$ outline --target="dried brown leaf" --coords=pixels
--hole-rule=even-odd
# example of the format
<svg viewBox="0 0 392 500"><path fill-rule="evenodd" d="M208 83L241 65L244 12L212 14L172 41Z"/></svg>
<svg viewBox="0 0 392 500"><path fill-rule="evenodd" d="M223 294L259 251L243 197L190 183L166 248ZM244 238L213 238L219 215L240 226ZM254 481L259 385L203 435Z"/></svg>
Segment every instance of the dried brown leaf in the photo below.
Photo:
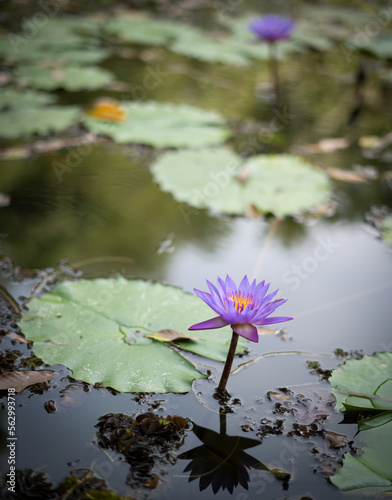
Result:
<svg viewBox="0 0 392 500"><path fill-rule="evenodd" d="M292 394L287 394L280 392L269 391L267 394L269 400L274 401L284 401L288 400L292 398Z"/></svg>
<svg viewBox="0 0 392 500"><path fill-rule="evenodd" d="M334 152L334 151L347 148L351 143L345 138L327 138L319 141L318 143L301 146L298 149L303 152L314 153L319 153Z"/></svg>
<svg viewBox="0 0 392 500"><path fill-rule="evenodd" d="M173 329L162 329L155 333L146 335L144 336L150 338L164 342L169 342L181 340L182 341L197 341L198 339L196 338Z"/></svg>
<svg viewBox="0 0 392 500"><path fill-rule="evenodd" d="M279 330L276 330L271 328L257 327L257 332L258 330L259 335L275 335L277 334Z"/></svg>
<svg viewBox="0 0 392 500"><path fill-rule="evenodd" d="M378 136L363 136L359 138L358 142L360 147L364 149L372 149L377 148L380 146L381 142L381 138Z"/></svg>
<svg viewBox="0 0 392 500"><path fill-rule="evenodd" d="M331 447L336 448L341 448L347 445L347 436L342 435L329 431L325 432L325 436L329 442Z"/></svg>
<svg viewBox="0 0 392 500"><path fill-rule="evenodd" d="M247 204L246 208L245 209L245 215L250 218L256 218L260 217L260 213L257 209L253 204Z"/></svg>
<svg viewBox="0 0 392 500"><path fill-rule="evenodd" d="M29 341L24 337L14 332L9 332L8 335L8 337L12 339L22 343L29 343Z"/></svg>
<svg viewBox="0 0 392 500"><path fill-rule="evenodd" d="M330 177L336 180L351 183L366 183L368 178L364 175L352 171L335 168L329 168L327 171Z"/></svg>
<svg viewBox="0 0 392 500"><path fill-rule="evenodd" d="M8 372L0 375L0 390L15 389L16 392L21 392L27 387L39 383L45 382L51 379L55 374L55 372L50 370L41 370L39 371L20 371Z"/></svg>

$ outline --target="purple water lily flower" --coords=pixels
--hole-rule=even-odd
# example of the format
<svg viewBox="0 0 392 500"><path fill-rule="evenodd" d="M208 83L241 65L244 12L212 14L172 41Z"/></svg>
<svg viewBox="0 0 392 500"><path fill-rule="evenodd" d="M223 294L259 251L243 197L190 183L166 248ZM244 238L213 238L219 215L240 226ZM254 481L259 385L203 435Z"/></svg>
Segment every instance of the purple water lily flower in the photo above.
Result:
<svg viewBox="0 0 392 500"><path fill-rule="evenodd" d="M218 316L206 321L191 326L188 330L199 330L220 328L229 325L235 333L252 341L258 342L259 338L256 326L266 325L278 323L294 319L286 316L276 317L269 317L277 308L287 301L282 299L273 300L279 290L267 294L270 284L265 284L265 280L256 285L256 279L250 284L247 276L245 275L238 288L230 276L227 276L225 281L218 277L218 288L206 280L210 293L201 291L194 289L195 293L210 307L218 314Z"/></svg>
<svg viewBox="0 0 392 500"><path fill-rule="evenodd" d="M267 15L253 20L248 27L249 30L259 38L268 42L273 42L290 38L291 33L295 26L295 21L289 18L273 15Z"/></svg>

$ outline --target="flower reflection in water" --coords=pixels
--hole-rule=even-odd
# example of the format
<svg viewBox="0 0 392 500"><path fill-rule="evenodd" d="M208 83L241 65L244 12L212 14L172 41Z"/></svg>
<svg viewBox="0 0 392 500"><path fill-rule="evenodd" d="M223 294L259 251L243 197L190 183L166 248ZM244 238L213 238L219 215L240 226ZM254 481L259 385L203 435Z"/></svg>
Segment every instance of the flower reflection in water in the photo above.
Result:
<svg viewBox="0 0 392 500"><path fill-rule="evenodd" d="M215 495L221 489L226 489L232 494L235 488L240 485L247 490L251 479L248 470L252 469L275 473L258 460L244 451L260 445L261 441L240 436L227 436L226 431L226 414L220 413L220 433L216 432L193 423L192 430L203 444L181 454L177 458L192 461L185 467L184 472L190 472L189 482L199 479L199 491L205 490L210 484ZM290 477L287 475L286 480Z"/></svg>

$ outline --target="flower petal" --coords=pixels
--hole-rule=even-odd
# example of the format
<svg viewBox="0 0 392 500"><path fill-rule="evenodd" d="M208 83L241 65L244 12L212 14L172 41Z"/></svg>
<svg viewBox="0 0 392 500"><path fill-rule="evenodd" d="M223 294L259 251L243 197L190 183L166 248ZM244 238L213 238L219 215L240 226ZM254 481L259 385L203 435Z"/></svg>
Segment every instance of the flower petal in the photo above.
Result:
<svg viewBox="0 0 392 500"><path fill-rule="evenodd" d="M240 284L238 288L238 291L243 293L248 295L250 286L249 281L247 275L245 275Z"/></svg>
<svg viewBox="0 0 392 500"><path fill-rule="evenodd" d="M262 300L267 292L269 288L270 284L265 284L265 281L263 281L256 286L254 294L256 295L257 299L258 300Z"/></svg>
<svg viewBox="0 0 392 500"><path fill-rule="evenodd" d="M194 288L194 292L208 305L212 308L211 304L214 304L214 301L212 297L208 292L204 292Z"/></svg>
<svg viewBox="0 0 392 500"><path fill-rule="evenodd" d="M234 325L234 330L242 336L256 342L258 341L256 325L267 325L291 320L291 317L278 317L268 318L277 308L285 303L286 299L277 299L273 300L279 290L268 293L270 284L263 281L258 284L254 279L251 284L246 274L238 287L228 274L224 280L218 277L216 286L207 280L209 292L205 292L195 289L195 292L218 316L209 320L193 325L189 330L197 330L219 328L229 325Z"/></svg>
<svg viewBox="0 0 392 500"><path fill-rule="evenodd" d="M279 290L278 289L264 297L263 300L258 303L258 308L263 308L266 304L270 303L273 298L275 297Z"/></svg>
<svg viewBox="0 0 392 500"><path fill-rule="evenodd" d="M272 302L265 304L259 309L258 314L254 316L252 321L250 321L254 324L259 324L258 322L259 320L267 317L271 314L279 307L284 304L287 300L281 299L279 299Z"/></svg>
<svg viewBox="0 0 392 500"><path fill-rule="evenodd" d="M259 341L259 337L257 329L255 326L247 323L243 323L241 324L237 324L231 325L231 327L235 333L254 342L258 342Z"/></svg>
<svg viewBox="0 0 392 500"><path fill-rule="evenodd" d="M249 290L249 294L254 295L255 295L256 283L256 279L254 279L252 283L250 285Z"/></svg>
<svg viewBox="0 0 392 500"><path fill-rule="evenodd" d="M193 325L187 329L190 330L199 330L212 329L221 328L228 325L228 323L223 320L220 316L218 316L213 318L194 325Z"/></svg>
<svg viewBox="0 0 392 500"><path fill-rule="evenodd" d="M278 323L288 321L294 319L291 317L271 317L269 318L265 318L257 322L256 324L260 326L261 325L265 325Z"/></svg>
<svg viewBox="0 0 392 500"><path fill-rule="evenodd" d="M206 281L212 296L213 297L216 304L221 304L223 303L221 295L218 290L212 283L207 280Z"/></svg>
<svg viewBox="0 0 392 500"><path fill-rule="evenodd" d="M218 291L221 298L223 302L226 297L226 283L222 280L223 279L219 277L217 278L218 286Z"/></svg>
<svg viewBox="0 0 392 500"><path fill-rule="evenodd" d="M237 287L235 283L229 275L227 275L226 278L226 292L227 292L229 288L229 290L235 292L237 291Z"/></svg>

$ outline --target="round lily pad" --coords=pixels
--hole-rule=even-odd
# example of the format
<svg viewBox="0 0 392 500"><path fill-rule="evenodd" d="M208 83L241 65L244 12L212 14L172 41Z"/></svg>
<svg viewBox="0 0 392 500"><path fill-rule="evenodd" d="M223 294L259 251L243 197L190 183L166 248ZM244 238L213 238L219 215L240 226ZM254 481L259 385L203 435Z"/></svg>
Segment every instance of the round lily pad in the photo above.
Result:
<svg viewBox="0 0 392 500"><path fill-rule="evenodd" d="M48 61L54 62L57 66L61 63L80 64L96 63L108 57L110 51L99 46L97 36L100 32L101 22L92 18L74 17L53 17L43 24L38 26L34 16L30 18L24 18L21 33L10 33L0 38L0 55L10 63L24 61L42 63L46 66Z"/></svg>
<svg viewBox="0 0 392 500"><path fill-rule="evenodd" d="M186 392L191 389L192 379L205 377L168 342L155 340L158 336L153 334L162 330L172 329L184 334L190 325L211 316L210 309L195 296L173 287L156 283L119 278L107 279L82 280L75 282L64 282L58 285L49 293L30 302L28 313L23 316L20 326L27 339L34 341L33 351L48 364L63 364L73 371L73 377L93 384L99 382L120 391L129 392ZM176 345L188 351L222 361L226 359L231 333L230 327L216 331L192 332L192 338L175 341Z"/></svg>
<svg viewBox="0 0 392 500"><path fill-rule="evenodd" d="M388 352L377 352L372 356L364 355L362 359L358 360L354 359L348 359L338 370L334 370L329 380L333 388L332 392L336 400L336 408L341 411L346 410L373 410L377 411L384 410L392 411L392 353Z"/></svg>
<svg viewBox="0 0 392 500"><path fill-rule="evenodd" d="M3 112L0 116L0 137L11 139L27 136L34 134L47 135L48 133L62 131L77 121L81 111L75 106L48 106L46 107L22 107L9 110L11 111Z"/></svg>
<svg viewBox="0 0 392 500"><path fill-rule="evenodd" d="M180 104L162 103L150 101L143 102L125 101L120 103L126 114L126 118L121 122L117 123L86 117L84 122L87 129L95 133L110 136L116 143L140 143L158 147L196 147L219 144L229 137L230 131L225 127L223 118L214 112L188 105Z"/></svg>
<svg viewBox="0 0 392 500"><path fill-rule="evenodd" d="M216 63L229 64L237 66L244 66L249 64L254 58L254 47L245 45L229 38L219 39L215 39L202 32L194 34L193 30L188 33L184 33L180 38L170 45L170 50L176 53L210 63ZM268 51L266 46L264 51L266 58ZM256 51L256 57L261 53Z"/></svg>
<svg viewBox="0 0 392 500"><path fill-rule="evenodd" d="M244 161L237 155L226 148L216 148L192 151L167 152L160 157L152 167L154 178L163 190L169 192L178 200L199 208L207 208L215 212L242 215L246 214L250 206L262 213L271 213L279 217L310 212L328 200L330 193L330 187L327 175L295 155L284 154L280 155L258 155Z"/></svg>
<svg viewBox="0 0 392 500"><path fill-rule="evenodd" d="M47 93L34 91L35 90L23 90L15 88L10 87L6 88L3 88L0 94L0 109L9 108L32 107L50 103L55 100L55 96Z"/></svg>
<svg viewBox="0 0 392 500"><path fill-rule="evenodd" d="M359 454L357 450L354 456L346 452L343 461L343 466L337 469L335 475L330 478L331 482L345 492L356 493L357 498L385 498L389 497L392 489L392 471L391 467L392 457L392 450L390 444L392 437L392 413L388 412L383 414L377 415L359 422L359 428L360 432L358 436L359 446L364 447Z"/></svg>
<svg viewBox="0 0 392 500"><path fill-rule="evenodd" d="M68 91L91 90L102 88L114 79L114 75L108 70L96 67L91 67L67 66L59 68L44 67L31 65L22 65L15 72L17 80L22 84L38 89L51 90L62 88Z"/></svg>
<svg viewBox="0 0 392 500"><path fill-rule="evenodd" d="M132 42L140 44L153 45L164 45L175 39L188 30L192 30L193 28L178 22L159 19L150 19L145 17L125 15L127 16L114 18L107 23L105 27L105 31L110 34L116 36L120 39L128 42Z"/></svg>
<svg viewBox="0 0 392 500"><path fill-rule="evenodd" d="M392 59L392 33L388 33L375 37L366 37L364 39L357 35L347 41L347 47L361 50L370 54L377 58L384 59Z"/></svg>

